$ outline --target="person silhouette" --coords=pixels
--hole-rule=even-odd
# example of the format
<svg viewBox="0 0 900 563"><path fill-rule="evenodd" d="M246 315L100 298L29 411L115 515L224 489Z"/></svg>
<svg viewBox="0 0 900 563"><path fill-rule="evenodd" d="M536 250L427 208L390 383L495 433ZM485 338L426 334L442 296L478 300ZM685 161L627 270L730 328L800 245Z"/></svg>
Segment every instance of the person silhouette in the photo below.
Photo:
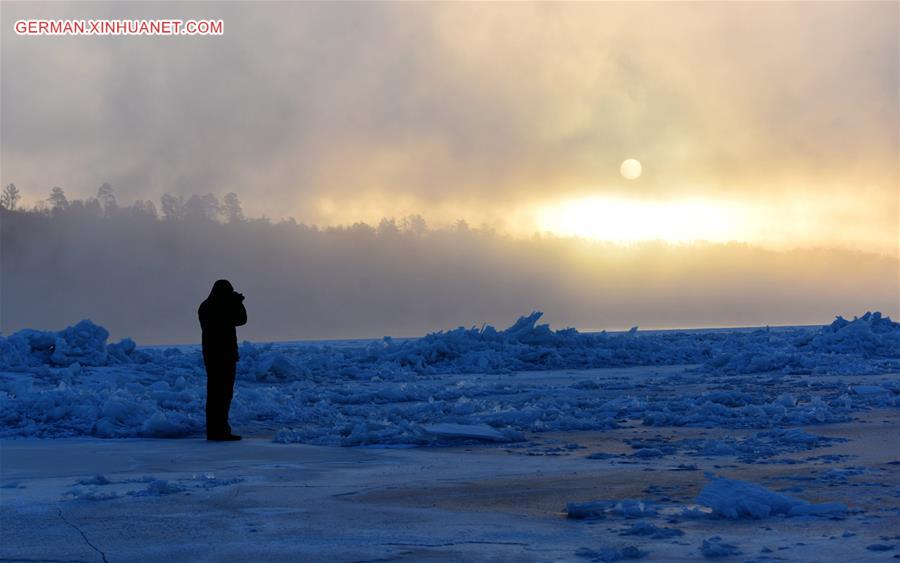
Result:
<svg viewBox="0 0 900 563"><path fill-rule="evenodd" d="M198 310L198 316L202 331L202 354L207 374L206 427L207 440L218 441L228 441L241 440L240 436L232 434L232 430L228 422L228 417L233 394L237 362L239 357L235 327L245 325L247 321L247 313L243 304L244 296L236 292L229 281L221 279L214 283L208 298L202 302Z"/></svg>

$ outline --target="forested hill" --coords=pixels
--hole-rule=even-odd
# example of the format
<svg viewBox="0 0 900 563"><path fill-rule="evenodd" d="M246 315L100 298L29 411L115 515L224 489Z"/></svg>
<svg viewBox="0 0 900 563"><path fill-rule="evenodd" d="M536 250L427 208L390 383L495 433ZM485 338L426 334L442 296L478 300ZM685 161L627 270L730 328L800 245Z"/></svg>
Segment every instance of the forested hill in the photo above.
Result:
<svg viewBox="0 0 900 563"><path fill-rule="evenodd" d="M87 317L109 328L114 337L132 336L142 343L190 343L200 339L195 310L217 278L228 278L246 296L250 322L240 330L240 338L259 340L417 335L479 321L506 326L524 311L543 310L553 326L574 326L582 330L651 327L829 323L835 313L851 315L862 310L879 310L897 317L898 261L894 258L837 250L812 249L776 252L738 244L668 245L660 242L624 245L542 236L523 239L504 236L486 228L472 228L461 222L450 228L430 229L420 217L324 229L288 221L243 218L238 197L197 196L186 200L167 195L161 202L161 215L150 201L122 207L113 199L55 202L28 210L0 210L0 307L0 328L5 335L24 327L59 329Z"/></svg>

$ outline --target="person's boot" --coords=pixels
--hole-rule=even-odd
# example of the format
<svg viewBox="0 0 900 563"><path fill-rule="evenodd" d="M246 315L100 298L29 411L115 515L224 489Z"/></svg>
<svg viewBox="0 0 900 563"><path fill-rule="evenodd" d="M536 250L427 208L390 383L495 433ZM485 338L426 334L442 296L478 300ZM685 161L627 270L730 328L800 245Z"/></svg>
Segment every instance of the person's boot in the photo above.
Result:
<svg viewBox="0 0 900 563"><path fill-rule="evenodd" d="M213 435L207 436L207 441L238 441L242 439L242 437L238 435L230 434L219 434L217 435Z"/></svg>

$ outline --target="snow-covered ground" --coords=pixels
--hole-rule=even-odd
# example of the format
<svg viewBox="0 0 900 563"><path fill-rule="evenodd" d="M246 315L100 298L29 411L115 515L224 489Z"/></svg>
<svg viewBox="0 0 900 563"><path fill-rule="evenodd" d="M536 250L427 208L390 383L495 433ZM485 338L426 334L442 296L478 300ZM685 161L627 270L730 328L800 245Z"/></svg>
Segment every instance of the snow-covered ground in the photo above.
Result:
<svg viewBox="0 0 900 563"><path fill-rule="evenodd" d="M0 559L127 560L169 559L300 560L622 560L632 558L660 561L711 557L726 560L884 560L900 553L900 325L875 313L823 327L741 331L682 331L585 334L538 325L539 313L524 317L508 329L459 329L410 340L323 344L242 345L232 424L248 441L215 445L202 440L204 371L196 348L140 348L128 340L108 345L106 330L87 321L59 332L25 331L0 339Z"/></svg>

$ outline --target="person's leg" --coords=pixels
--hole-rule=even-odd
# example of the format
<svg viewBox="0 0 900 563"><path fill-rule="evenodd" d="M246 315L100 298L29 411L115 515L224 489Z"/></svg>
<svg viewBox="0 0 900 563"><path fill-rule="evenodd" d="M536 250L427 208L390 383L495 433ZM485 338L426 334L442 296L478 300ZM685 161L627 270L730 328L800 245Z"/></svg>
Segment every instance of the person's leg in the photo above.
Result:
<svg viewBox="0 0 900 563"><path fill-rule="evenodd" d="M222 424L226 435L232 434L232 430L229 423L229 418L230 408L232 400L236 374L236 362L229 362L224 368L222 372L223 379L222 392Z"/></svg>
<svg viewBox="0 0 900 563"><path fill-rule="evenodd" d="M206 433L208 438L220 436L227 433L224 427L223 420L223 394L222 389L223 371L222 366L215 362L206 362L207 380L206 417Z"/></svg>

